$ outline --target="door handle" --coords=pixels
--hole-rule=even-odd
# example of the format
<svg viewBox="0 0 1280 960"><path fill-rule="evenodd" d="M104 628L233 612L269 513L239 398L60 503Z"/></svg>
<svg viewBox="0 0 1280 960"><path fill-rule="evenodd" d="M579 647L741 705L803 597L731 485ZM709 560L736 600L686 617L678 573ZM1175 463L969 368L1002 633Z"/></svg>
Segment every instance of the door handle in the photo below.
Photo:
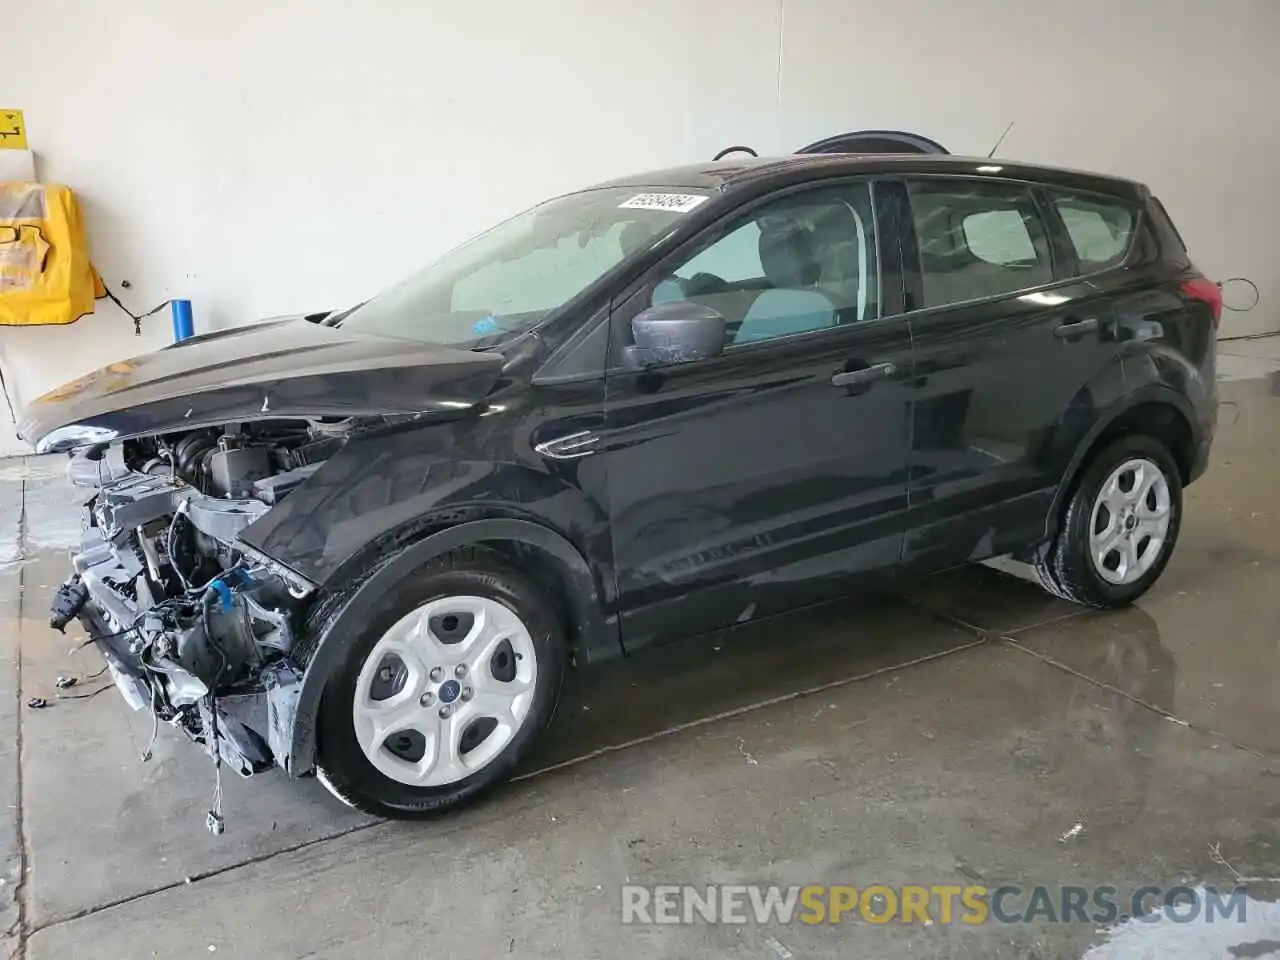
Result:
<svg viewBox="0 0 1280 960"><path fill-rule="evenodd" d="M831 381L832 386L841 387L862 385L893 376L897 370L896 365L891 362L885 362L858 369L840 372L832 376Z"/></svg>
<svg viewBox="0 0 1280 960"><path fill-rule="evenodd" d="M1082 320L1064 322L1056 327L1053 332L1055 337L1062 339L1069 339L1081 336L1098 330L1100 325L1098 319L1093 318Z"/></svg>

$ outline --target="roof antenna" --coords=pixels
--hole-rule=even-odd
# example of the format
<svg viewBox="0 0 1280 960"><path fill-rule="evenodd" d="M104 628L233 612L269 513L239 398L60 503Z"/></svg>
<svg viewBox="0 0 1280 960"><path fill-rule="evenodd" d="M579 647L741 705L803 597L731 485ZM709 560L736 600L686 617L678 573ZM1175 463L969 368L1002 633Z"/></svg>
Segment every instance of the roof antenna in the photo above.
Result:
<svg viewBox="0 0 1280 960"><path fill-rule="evenodd" d="M1000 136L987 155L987 159L991 159L996 151L1000 146L1014 125L1014 120L1010 120L1010 121Z"/></svg>

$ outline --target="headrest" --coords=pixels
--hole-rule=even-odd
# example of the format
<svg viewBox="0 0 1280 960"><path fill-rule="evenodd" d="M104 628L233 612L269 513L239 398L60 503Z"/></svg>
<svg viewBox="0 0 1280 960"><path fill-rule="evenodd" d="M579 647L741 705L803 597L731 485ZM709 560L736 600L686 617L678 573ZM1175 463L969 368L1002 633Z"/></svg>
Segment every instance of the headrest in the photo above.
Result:
<svg viewBox="0 0 1280 960"><path fill-rule="evenodd" d="M652 229L643 222L635 221L624 227L619 237L619 245L624 257L630 257L648 245L653 234Z"/></svg>
<svg viewBox="0 0 1280 960"><path fill-rule="evenodd" d="M811 287L817 282L821 270L809 231L804 227L792 221L782 220L763 223L759 240L759 253L762 267L768 280L777 288Z"/></svg>

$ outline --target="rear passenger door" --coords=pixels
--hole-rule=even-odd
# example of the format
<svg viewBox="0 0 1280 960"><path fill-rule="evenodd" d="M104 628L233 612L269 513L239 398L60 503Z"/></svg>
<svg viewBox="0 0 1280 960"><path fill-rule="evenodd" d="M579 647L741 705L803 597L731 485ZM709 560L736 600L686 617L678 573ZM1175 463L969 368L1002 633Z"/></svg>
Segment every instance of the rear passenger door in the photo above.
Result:
<svg viewBox="0 0 1280 960"><path fill-rule="evenodd" d="M934 569L1019 549L1039 538L1055 490L1075 449L1061 442L1072 421L1092 423L1093 412L1107 400L1093 393L1108 365L1118 364L1111 299L1089 284L1072 280L1121 261L1131 239L1133 219L1125 227L1121 210L1097 222L1094 210L1070 194L1049 192L1027 183L986 178L938 177L906 181L907 217L903 227L906 298L916 360L909 460L909 518L903 558L908 565ZM1070 243L1074 237L1094 260L1082 260Z"/></svg>

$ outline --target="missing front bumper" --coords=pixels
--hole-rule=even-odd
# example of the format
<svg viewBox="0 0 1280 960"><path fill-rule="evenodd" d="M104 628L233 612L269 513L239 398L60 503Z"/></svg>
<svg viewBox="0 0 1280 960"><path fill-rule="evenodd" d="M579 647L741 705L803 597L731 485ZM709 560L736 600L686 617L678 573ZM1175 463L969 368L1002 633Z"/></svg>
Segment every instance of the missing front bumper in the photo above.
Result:
<svg viewBox="0 0 1280 960"><path fill-rule="evenodd" d="M287 769L293 729L303 672L285 657L262 668L252 685L201 698L196 704L164 711L155 678L138 655L134 630L113 631L91 596L78 603L80 583L77 576L58 589L51 608L51 621L65 613L69 596L78 598L75 615L85 628L93 645L98 649L121 696L134 711L146 711L182 731L187 738L200 745L210 757L216 757L245 778L278 766Z"/></svg>

